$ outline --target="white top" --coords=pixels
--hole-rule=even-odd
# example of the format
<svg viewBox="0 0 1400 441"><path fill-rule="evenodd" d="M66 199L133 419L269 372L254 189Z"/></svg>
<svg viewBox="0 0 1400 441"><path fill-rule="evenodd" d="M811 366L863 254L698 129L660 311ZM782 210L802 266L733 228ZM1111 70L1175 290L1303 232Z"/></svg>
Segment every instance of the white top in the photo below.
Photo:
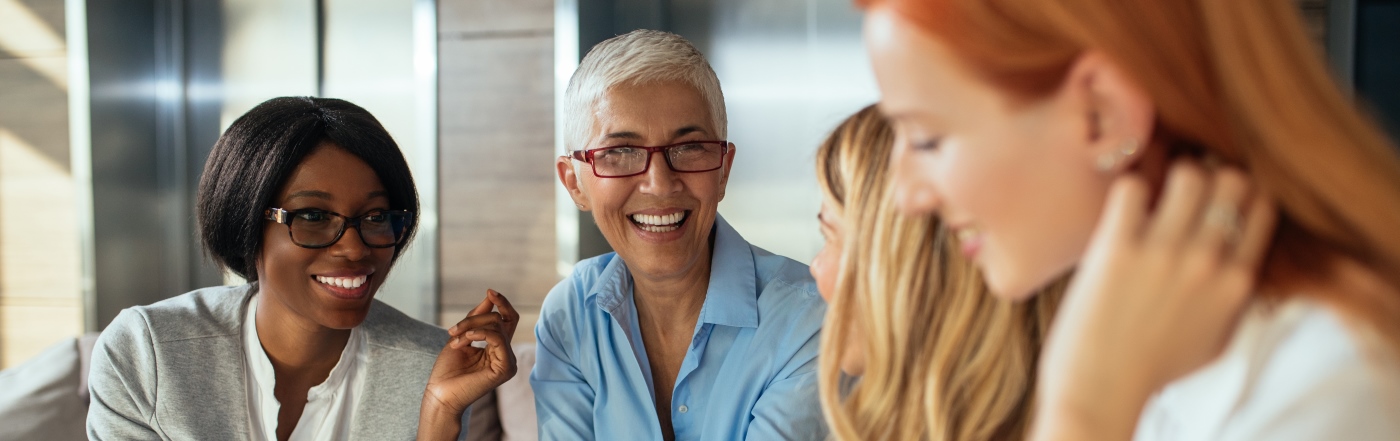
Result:
<svg viewBox="0 0 1400 441"><path fill-rule="evenodd" d="M1400 368L1376 356L1379 342L1358 338L1335 312L1309 300L1290 300L1272 307L1257 304L1247 311L1222 357L1184 378L1169 384L1147 404L1136 429L1135 441L1200 440L1268 440L1272 441L1313 440L1400 440Z"/></svg>
<svg viewBox="0 0 1400 441"><path fill-rule="evenodd" d="M339 361L323 383L309 389L301 417L289 438L290 441L323 441L348 439L358 396L364 393L364 375L360 374L360 367L366 364L365 336L356 326L351 333ZM274 395L275 377L273 368L260 342L256 327L256 308L260 295L254 295L250 301L245 320L244 342L247 365L250 430L258 440L275 440L280 404Z"/></svg>

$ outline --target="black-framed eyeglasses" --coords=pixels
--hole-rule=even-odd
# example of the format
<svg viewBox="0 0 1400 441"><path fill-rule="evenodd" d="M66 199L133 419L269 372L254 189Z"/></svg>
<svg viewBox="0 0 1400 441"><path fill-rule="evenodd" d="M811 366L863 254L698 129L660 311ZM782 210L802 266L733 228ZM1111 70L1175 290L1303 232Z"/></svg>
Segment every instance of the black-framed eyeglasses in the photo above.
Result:
<svg viewBox="0 0 1400 441"><path fill-rule="evenodd" d="M570 155L573 159L589 163L596 177L617 178L639 175L647 172L650 166L652 153L662 152L668 166L673 171L683 173L693 173L713 171L721 168L729 145L727 141L716 140L712 141L689 141L663 146L638 146L626 145L574 151Z"/></svg>
<svg viewBox="0 0 1400 441"><path fill-rule="evenodd" d="M325 248L335 243L341 238L348 227L354 226L365 246L376 248L385 248L397 246L403 241L409 228L415 220L415 213L405 210L374 210L359 216L349 217L334 212L318 209L287 210L280 208L270 208L265 211L265 218L288 226L290 238L296 245L306 248Z"/></svg>

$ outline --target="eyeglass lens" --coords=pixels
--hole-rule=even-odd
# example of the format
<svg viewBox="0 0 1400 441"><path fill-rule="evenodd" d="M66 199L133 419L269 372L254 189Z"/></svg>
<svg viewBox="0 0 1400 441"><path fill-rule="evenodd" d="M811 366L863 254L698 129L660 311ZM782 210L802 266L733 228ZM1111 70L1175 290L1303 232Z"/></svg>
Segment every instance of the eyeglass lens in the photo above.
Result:
<svg viewBox="0 0 1400 441"><path fill-rule="evenodd" d="M310 211L300 212L293 216L289 224L292 240L300 246L319 247L334 243L346 227L347 221L345 217L326 212ZM359 218L356 230L366 245L378 247L385 247L397 244L402 238L408 222L409 213L380 211L367 214Z"/></svg>
<svg viewBox="0 0 1400 441"><path fill-rule="evenodd" d="M723 143L687 143L668 147L663 151L671 168L676 171L687 172L709 171L719 168L723 160ZM635 147L618 147L598 150L593 153L593 164L596 173L602 176L622 176L640 173L647 168L649 153L646 149Z"/></svg>

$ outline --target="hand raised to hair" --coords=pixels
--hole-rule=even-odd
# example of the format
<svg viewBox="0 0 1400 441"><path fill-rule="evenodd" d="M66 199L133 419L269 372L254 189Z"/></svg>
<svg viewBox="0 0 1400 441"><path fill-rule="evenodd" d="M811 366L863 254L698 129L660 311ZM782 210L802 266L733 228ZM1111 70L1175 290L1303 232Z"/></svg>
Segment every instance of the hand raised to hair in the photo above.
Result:
<svg viewBox="0 0 1400 441"><path fill-rule="evenodd" d="M1122 176L1113 185L1103 215L1054 321L1040 362L1038 415L1032 439L1125 440L1131 438L1140 413L1150 396L1168 383L1210 362L1224 350L1255 286L1258 270L1273 233L1276 212L1268 197L1252 190L1244 173L1230 168L1209 172L1192 163L1182 162L1173 165L1155 212L1148 213L1149 187L1139 176Z"/></svg>
<svg viewBox="0 0 1400 441"><path fill-rule="evenodd" d="M422 400L418 438L422 440L455 439L462 428L460 424L461 416L471 404L517 374L516 358L510 343L519 320L519 314L504 296L493 290L488 290L486 298L448 331L451 338L437 357ZM485 342L484 347L473 346L473 342Z"/></svg>

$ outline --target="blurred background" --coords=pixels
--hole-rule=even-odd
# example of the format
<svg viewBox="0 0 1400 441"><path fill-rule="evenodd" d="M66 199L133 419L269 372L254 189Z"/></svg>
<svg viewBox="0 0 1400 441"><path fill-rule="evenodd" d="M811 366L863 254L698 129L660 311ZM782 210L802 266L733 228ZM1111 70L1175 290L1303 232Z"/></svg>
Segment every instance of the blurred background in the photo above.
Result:
<svg viewBox="0 0 1400 441"><path fill-rule="evenodd" d="M542 297L577 260L609 251L589 216L576 211L554 179L560 95L579 59L596 42L638 28L670 30L691 39L709 58L722 81L730 117L730 140L740 147L722 213L751 243L807 263L821 244L814 217L820 200L813 173L815 144L842 118L878 98L860 40L860 15L847 0L127 0L0 0L0 369L18 365L58 341L102 328L124 307L155 302L203 286L231 283L199 249L193 215L194 192L204 160L218 135L235 117L268 98L292 94L344 98L368 109L384 123L408 156L423 199L422 230L377 297L426 322L454 323L492 287L510 296L525 317L515 341L528 343ZM1400 133L1400 0L1303 0L1297 1L1318 46L1343 82L1396 133Z"/></svg>

